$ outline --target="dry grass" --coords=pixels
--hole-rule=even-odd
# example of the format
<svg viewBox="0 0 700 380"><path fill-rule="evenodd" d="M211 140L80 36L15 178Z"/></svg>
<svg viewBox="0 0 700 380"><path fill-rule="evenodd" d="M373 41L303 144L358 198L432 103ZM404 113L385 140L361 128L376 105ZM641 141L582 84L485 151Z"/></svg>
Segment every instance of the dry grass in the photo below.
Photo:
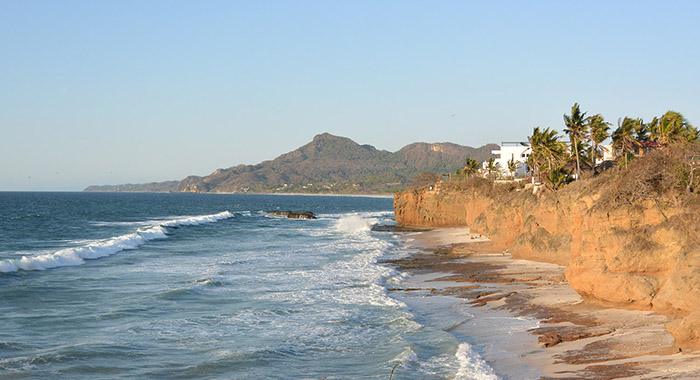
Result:
<svg viewBox="0 0 700 380"><path fill-rule="evenodd" d="M513 193L524 188L523 184L515 181L509 182L497 182L491 179L479 177L472 177L466 179L449 182L444 182L440 184L440 188L445 190L460 191L474 191L480 194L492 197L498 197Z"/></svg>
<svg viewBox="0 0 700 380"><path fill-rule="evenodd" d="M656 150L634 160L629 165L627 169L621 168L610 170L595 177L581 180L567 187L566 191L574 191L582 195L592 195L600 192L599 206L613 207L625 204L632 205L645 200L651 200L662 206L696 206L700 205L700 146L700 141L696 143Z"/></svg>

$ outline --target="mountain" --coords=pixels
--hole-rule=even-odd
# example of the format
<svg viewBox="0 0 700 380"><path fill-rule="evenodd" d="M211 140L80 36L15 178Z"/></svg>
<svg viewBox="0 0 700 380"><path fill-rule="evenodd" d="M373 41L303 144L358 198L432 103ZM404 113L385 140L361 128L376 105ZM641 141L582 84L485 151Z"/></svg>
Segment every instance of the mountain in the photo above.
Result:
<svg viewBox="0 0 700 380"><path fill-rule="evenodd" d="M180 181L165 181L163 182L153 182L142 184L133 184L111 185L100 186L94 185L88 187L84 191L98 192L102 191L117 192L170 192L177 188Z"/></svg>
<svg viewBox="0 0 700 380"><path fill-rule="evenodd" d="M206 176L190 176L180 181L172 181L139 185L91 186L84 191L163 191L186 192L242 192L359 193L364 194L393 192L407 187L414 177L421 172L452 173L463 166L467 156L482 162L491 157L491 151L499 147L495 144L489 144L476 149L451 143L414 143L406 146L394 153L377 149L370 145L361 145L348 138L323 133L315 136L311 142L293 151L255 165L243 165L217 170Z"/></svg>

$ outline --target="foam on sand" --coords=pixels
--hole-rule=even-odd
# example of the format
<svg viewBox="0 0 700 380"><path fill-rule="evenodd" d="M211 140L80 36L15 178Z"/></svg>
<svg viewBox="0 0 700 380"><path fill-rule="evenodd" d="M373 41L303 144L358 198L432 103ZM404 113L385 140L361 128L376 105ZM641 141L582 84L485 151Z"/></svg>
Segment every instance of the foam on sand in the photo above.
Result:
<svg viewBox="0 0 700 380"><path fill-rule="evenodd" d="M468 343L464 342L459 344L458 348L455 354L459 367L454 380L499 380L498 376L494 373L492 368L476 353Z"/></svg>

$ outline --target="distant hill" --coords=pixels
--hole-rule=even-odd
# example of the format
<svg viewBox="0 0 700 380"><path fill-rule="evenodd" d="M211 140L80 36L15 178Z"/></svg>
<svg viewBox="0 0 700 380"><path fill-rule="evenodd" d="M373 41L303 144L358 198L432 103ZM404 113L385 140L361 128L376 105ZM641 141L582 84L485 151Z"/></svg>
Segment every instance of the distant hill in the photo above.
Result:
<svg viewBox="0 0 700 380"><path fill-rule="evenodd" d="M177 187L180 181L165 181L163 182L153 182L142 184L133 184L111 185L99 186L93 185L88 187L83 191L96 192L107 192L105 191L114 192L167 192L174 191Z"/></svg>
<svg viewBox="0 0 700 380"><path fill-rule="evenodd" d="M315 136L311 142L291 152L282 155L270 161L265 161L255 165L243 165L217 170L206 176L190 176L180 181L171 181L138 185L90 186L84 191L232 192L326 193L363 194L389 193L406 188L415 176L424 171L440 173L453 173L464 165L467 156L482 162L491 157L491 151L499 147L495 144L489 144L476 149L451 143L414 143L406 146L394 153L377 149L370 145L360 145L350 139L324 133Z"/></svg>

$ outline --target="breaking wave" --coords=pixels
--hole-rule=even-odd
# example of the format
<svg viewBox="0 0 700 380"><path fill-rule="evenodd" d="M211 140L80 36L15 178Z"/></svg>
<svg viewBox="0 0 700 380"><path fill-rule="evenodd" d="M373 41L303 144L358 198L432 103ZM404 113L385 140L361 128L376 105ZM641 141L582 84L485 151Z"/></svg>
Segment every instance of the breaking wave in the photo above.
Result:
<svg viewBox="0 0 700 380"><path fill-rule="evenodd" d="M455 356L458 363L459 367L455 376L455 380L498 380L499 378L494 372L492 368L476 353L468 343L464 342L459 345Z"/></svg>
<svg viewBox="0 0 700 380"><path fill-rule="evenodd" d="M0 260L0 272L15 272L21 270L44 270L58 267L83 265L87 260L109 256L124 250L136 249L150 240L167 238L167 227L189 226L215 222L224 219L231 219L234 215L228 211L209 215L181 217L168 220L158 221L152 225L140 228L132 233L93 242L78 247L66 248L53 253L34 256L23 256L19 259L12 259Z"/></svg>
<svg viewBox="0 0 700 380"><path fill-rule="evenodd" d="M366 219L359 215L351 215L347 216L343 216L336 222L335 227L336 231L343 233L352 234L366 232L370 231L372 224L376 223L376 219Z"/></svg>

